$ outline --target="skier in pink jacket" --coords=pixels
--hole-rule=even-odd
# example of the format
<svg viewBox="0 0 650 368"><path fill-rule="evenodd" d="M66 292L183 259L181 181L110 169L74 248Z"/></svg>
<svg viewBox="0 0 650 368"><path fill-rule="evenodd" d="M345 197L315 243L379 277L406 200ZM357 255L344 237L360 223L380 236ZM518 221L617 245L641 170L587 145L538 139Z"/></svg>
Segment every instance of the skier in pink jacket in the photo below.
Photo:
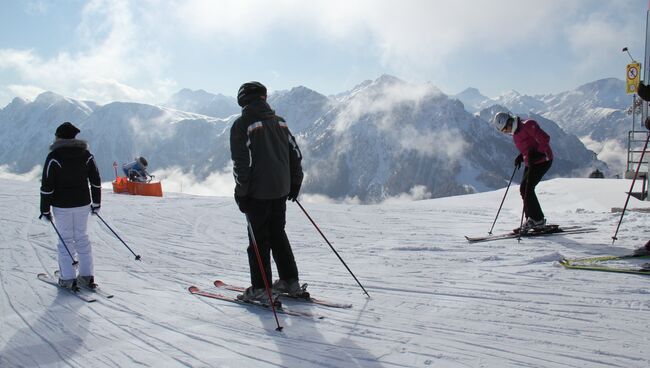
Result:
<svg viewBox="0 0 650 368"><path fill-rule="evenodd" d="M520 154L516 157L514 164L518 169L524 162L525 168L520 186L520 191L523 201L526 220L520 230L524 232L541 228L546 225L546 220L535 192L535 188L552 165L553 153L551 148L549 135L543 131L535 120L521 120L518 116L503 112L498 112L493 119L493 123L498 130L504 133L512 135L514 143Z"/></svg>

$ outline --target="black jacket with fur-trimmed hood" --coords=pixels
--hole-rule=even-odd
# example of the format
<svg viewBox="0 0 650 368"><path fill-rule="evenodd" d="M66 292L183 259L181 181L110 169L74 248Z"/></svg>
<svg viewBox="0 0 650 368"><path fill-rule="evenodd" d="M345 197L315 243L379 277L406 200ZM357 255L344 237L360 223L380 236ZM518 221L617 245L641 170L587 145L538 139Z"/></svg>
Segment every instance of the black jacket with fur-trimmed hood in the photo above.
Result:
<svg viewBox="0 0 650 368"><path fill-rule="evenodd" d="M51 206L63 208L71 208L84 206L92 203L97 205L101 203L101 179L93 156L88 149L88 145L85 141L76 139L57 139L50 147L50 152L45 161L41 183L41 196L40 209L42 213L48 213Z"/></svg>
<svg viewBox="0 0 650 368"><path fill-rule="evenodd" d="M301 185L303 178L303 173L301 165L302 155L299 148L284 119L276 115L266 101L260 98L246 105L242 110L242 114L233 124L230 131L230 141L231 157L234 165L233 170L236 183L235 196L259 199L278 199L288 195L291 187Z"/></svg>

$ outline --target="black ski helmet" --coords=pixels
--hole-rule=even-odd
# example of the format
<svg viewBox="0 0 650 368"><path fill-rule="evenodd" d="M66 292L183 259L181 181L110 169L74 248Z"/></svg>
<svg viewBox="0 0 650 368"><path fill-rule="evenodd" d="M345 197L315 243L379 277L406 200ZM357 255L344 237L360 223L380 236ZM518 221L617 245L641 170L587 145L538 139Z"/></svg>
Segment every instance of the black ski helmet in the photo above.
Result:
<svg viewBox="0 0 650 368"><path fill-rule="evenodd" d="M239 89L237 95L237 101L239 106L243 107L247 105L253 101L257 98L262 97L266 97L267 94L267 90L265 86L259 82L252 81L243 84Z"/></svg>

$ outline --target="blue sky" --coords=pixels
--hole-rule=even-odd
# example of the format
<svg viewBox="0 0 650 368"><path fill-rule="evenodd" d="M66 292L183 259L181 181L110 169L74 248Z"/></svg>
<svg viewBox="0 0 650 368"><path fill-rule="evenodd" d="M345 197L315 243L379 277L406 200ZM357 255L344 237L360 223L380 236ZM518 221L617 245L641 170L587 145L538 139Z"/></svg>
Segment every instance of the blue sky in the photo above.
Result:
<svg viewBox="0 0 650 368"><path fill-rule="evenodd" d="M382 74L390 74L414 83L431 82L447 94L455 94L468 87L475 87L490 98L513 89L525 94L556 93L605 77L624 78L628 56L620 51L627 46L636 59L643 60L645 51L646 0L296 0L135 0L0 0L0 107L16 96L32 99L40 92L48 90L73 98L94 100L103 103L116 100L160 103L182 88L200 89L233 96L242 81L259 80L275 91L302 85L324 94L333 94L347 90L366 79L375 79Z"/></svg>

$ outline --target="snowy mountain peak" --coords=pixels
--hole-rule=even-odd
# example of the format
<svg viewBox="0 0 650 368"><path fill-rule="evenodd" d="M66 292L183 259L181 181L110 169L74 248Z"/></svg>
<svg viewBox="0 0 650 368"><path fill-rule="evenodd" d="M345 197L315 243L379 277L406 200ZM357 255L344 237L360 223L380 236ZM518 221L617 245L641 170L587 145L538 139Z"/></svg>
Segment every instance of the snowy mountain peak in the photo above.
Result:
<svg viewBox="0 0 650 368"><path fill-rule="evenodd" d="M386 74L383 74L373 82L376 84L383 84L381 85L391 84L404 83L404 81L394 76Z"/></svg>
<svg viewBox="0 0 650 368"><path fill-rule="evenodd" d="M455 96L461 96L469 98L484 99L488 99L488 97L484 96L477 88L472 87L468 88L467 88Z"/></svg>
<svg viewBox="0 0 650 368"><path fill-rule="evenodd" d="M66 100L66 98L60 95L50 91L46 91L38 95L34 102L38 104L47 105L51 105Z"/></svg>
<svg viewBox="0 0 650 368"><path fill-rule="evenodd" d="M458 94L449 97L455 98L459 100L464 104L466 109L471 112L477 112L493 103L493 100L481 94L479 90L475 88L471 87L464 90Z"/></svg>
<svg viewBox="0 0 650 368"><path fill-rule="evenodd" d="M521 96L522 96L522 94L515 90L510 90L505 92L504 92L498 96L498 99L503 100L510 100L515 99Z"/></svg>
<svg viewBox="0 0 650 368"><path fill-rule="evenodd" d="M169 107L179 110L187 111L209 116L220 118L224 118L240 112L240 108L237 103L234 97L227 96L220 94L213 94L201 89L199 90L183 89L170 97L168 101L161 105Z"/></svg>

